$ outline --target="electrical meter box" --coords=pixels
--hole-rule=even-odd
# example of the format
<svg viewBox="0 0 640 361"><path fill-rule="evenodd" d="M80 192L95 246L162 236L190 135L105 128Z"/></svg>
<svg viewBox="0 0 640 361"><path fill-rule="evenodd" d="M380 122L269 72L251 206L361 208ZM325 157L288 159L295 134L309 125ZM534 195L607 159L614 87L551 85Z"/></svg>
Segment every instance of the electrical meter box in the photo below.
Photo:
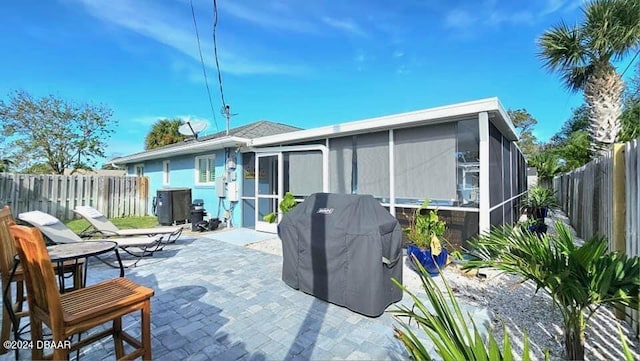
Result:
<svg viewBox="0 0 640 361"><path fill-rule="evenodd" d="M215 179L215 184L217 195L217 197L221 198L225 198L226 196L225 182L225 178L223 177L219 177Z"/></svg>
<svg viewBox="0 0 640 361"><path fill-rule="evenodd" d="M228 200L230 201L234 201L234 202L239 200L238 193L238 182L233 181L228 183L227 184L227 192Z"/></svg>

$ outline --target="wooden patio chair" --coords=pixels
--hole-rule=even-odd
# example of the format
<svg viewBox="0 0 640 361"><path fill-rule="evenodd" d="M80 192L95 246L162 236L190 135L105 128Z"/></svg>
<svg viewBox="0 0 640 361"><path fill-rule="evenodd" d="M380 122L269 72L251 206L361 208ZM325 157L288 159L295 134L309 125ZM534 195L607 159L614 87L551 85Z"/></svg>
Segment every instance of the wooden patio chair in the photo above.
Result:
<svg viewBox="0 0 640 361"><path fill-rule="evenodd" d="M4 346L4 342L9 339L12 326L12 321L7 307L11 307L15 321L14 337L18 335L20 320L24 317L28 316L28 310L24 309L24 304L26 301L24 286L24 274L22 266L18 265L12 279L11 274L13 269L15 257L17 254L13 239L9 231L9 225L16 223L11 213L9 206L4 206L0 211L0 269L3 297L8 298L2 302L7 304L2 306L2 323L0 331L0 354L4 354L8 351ZM83 277L83 269L85 261L82 259L77 262L66 262L62 270L54 269L55 273L61 272L72 273L74 280L74 288L81 288ZM11 283L15 283L16 292L15 301L12 292ZM3 293L7 291L6 295Z"/></svg>
<svg viewBox="0 0 640 361"><path fill-rule="evenodd" d="M68 342L69 347L55 347L51 356L55 360L67 360L70 352L109 336L113 335L116 359L130 359L141 357L145 360L150 360L152 356L150 326L150 300L154 293L153 289L139 285L123 277L106 281L64 294L59 293L48 253L45 246L42 234L38 229L15 225L11 225L9 229L14 239L24 269L30 313L31 338L34 343L43 338L43 324L47 325L51 332L53 345L62 345ZM141 311L141 339L138 340L122 330L122 316L136 311ZM113 326L76 342L71 342L73 336L101 325L111 321ZM32 350L32 358L39 360L44 358L44 350L35 346ZM123 340L135 348L132 352L125 356Z"/></svg>
<svg viewBox="0 0 640 361"><path fill-rule="evenodd" d="M12 321L7 307L11 307L18 323L21 318L28 315L28 311L23 309L23 305L26 300L24 292L24 274L21 266L17 268L13 278L11 278L11 274L14 264L14 258L17 254L9 229L9 225L15 223L9 207L5 206L0 211L0 273L2 281L2 293L7 289L7 295L2 295L8 299L3 299L2 316L2 324L0 334L0 355L9 351L5 347L5 341L9 340L10 334L12 327ZM13 299L11 283L16 283L16 291L15 300Z"/></svg>

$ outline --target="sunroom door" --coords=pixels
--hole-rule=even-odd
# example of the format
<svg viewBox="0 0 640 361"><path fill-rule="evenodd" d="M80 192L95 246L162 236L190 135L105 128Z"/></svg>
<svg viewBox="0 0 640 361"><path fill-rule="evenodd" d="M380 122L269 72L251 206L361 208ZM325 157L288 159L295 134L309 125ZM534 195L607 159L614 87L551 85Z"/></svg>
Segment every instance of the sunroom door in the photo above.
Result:
<svg viewBox="0 0 640 361"><path fill-rule="evenodd" d="M268 154L256 154L256 179L259 180L255 183L256 189L256 216L255 229L262 232L277 233L277 222L273 223L269 223L264 221L263 217L272 212L278 214L278 205L281 199L279 194L282 194L282 153L272 153Z"/></svg>

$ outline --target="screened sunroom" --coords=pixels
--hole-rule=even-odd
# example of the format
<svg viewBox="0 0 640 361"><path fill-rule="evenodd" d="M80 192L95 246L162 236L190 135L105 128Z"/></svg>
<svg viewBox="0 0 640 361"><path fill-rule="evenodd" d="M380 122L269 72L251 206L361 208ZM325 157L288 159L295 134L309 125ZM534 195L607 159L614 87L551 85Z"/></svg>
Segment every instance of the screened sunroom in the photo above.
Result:
<svg viewBox="0 0 640 361"><path fill-rule="evenodd" d="M275 211L285 192L290 192L300 201L314 192L326 192L352 194L371 194L403 223L409 215L428 198L432 208L437 208L441 217L447 221L447 239L456 245L493 225L512 223L517 219L518 200L526 189L526 167L521 152L515 144L517 137L512 123L497 98L482 100L365 120L253 139L242 153L242 180L241 201L243 226L275 233L275 225L264 222L261 217Z"/></svg>

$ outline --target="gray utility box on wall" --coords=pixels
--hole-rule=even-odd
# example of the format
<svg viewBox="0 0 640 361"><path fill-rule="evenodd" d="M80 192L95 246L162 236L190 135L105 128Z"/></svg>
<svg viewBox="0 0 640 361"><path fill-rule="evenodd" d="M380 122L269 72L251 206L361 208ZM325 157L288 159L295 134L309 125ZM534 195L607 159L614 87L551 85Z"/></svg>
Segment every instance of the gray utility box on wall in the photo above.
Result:
<svg viewBox="0 0 640 361"><path fill-rule="evenodd" d="M392 283L391 277L402 283L402 229L397 220L370 195L359 195L316 193L308 197L305 201L286 213L278 227L278 233L283 245L283 281L290 286L329 302L346 307L356 312L373 317L381 315L389 304L402 300L402 291Z"/></svg>
<svg viewBox="0 0 640 361"><path fill-rule="evenodd" d="M191 189L189 188L168 188L158 190L155 202L155 213L158 219L158 223L162 225L170 225L178 223L186 223L190 218L190 212L192 200Z"/></svg>

